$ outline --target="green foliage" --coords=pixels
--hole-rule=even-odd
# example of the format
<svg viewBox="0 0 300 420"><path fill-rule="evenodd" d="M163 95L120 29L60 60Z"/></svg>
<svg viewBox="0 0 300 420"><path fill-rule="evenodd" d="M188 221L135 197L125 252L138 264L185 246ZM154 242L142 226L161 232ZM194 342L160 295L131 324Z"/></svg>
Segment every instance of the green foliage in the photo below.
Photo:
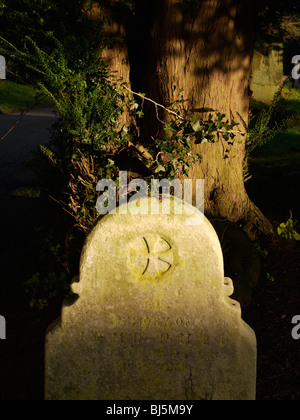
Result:
<svg viewBox="0 0 300 420"><path fill-rule="evenodd" d="M160 156L156 161L159 165L155 169L155 173L163 173L163 177L169 179L182 176L187 176L192 165L201 162L201 155L192 152L193 145L218 142L221 135L227 143L228 147L233 146L236 133L232 131L237 124L234 122L229 123L224 114L217 112L210 113L207 120L195 116L187 111L183 113L184 117L180 117L179 111L183 108L180 106L184 101L172 105L172 109L178 112L177 116L172 117L171 121L164 123L164 129L166 136L163 140L155 139L155 150L148 149L153 156ZM230 150L226 148L224 159L228 158L227 154Z"/></svg>
<svg viewBox="0 0 300 420"><path fill-rule="evenodd" d="M233 130L237 123L226 120L225 114L213 111L206 120L197 117L185 110L183 98L168 109L164 108L171 118L164 125L165 136L155 139L146 146L140 146L133 127L122 126L119 117L126 108L134 119L143 117L143 107L136 102L131 94L109 74L103 62L99 61L98 54L86 54L86 59L75 62L69 58L69 51L65 51L66 46L51 33L48 37L53 49L50 55L41 49L34 40L26 36L23 52L3 39L6 46L18 60L24 64L35 79L37 87L54 101L58 110L59 120L52 130L52 142L47 146L41 146L39 159L35 166L41 178L45 180L50 194L75 220L75 227L87 232L97 217L95 205L96 201L96 186L99 179L113 179L117 184L119 170L127 170L134 177L141 177L150 183L152 177L172 179L176 177L188 175L191 165L201 160L201 156L192 153L193 144L215 143L221 135L228 144L223 158L228 158L229 149L234 145L235 134ZM146 101L145 95L139 94ZM141 147L145 153L141 153Z"/></svg>
<svg viewBox="0 0 300 420"><path fill-rule="evenodd" d="M247 156L250 156L258 148L273 140L278 132L287 128L294 117L294 113L286 108L282 94L283 85L276 93L270 106L262 108L259 113L254 113L251 119L249 129L247 136L246 148Z"/></svg>
<svg viewBox="0 0 300 420"><path fill-rule="evenodd" d="M30 278L24 282L23 286L25 291L28 295L30 306L42 309L46 308L49 304L71 297L70 287L69 287L71 279L78 273L78 262L81 251L83 239L73 230L68 218L62 215L55 220L55 225L45 225L35 226L33 240L38 251L35 265L34 272Z"/></svg>
<svg viewBox="0 0 300 420"><path fill-rule="evenodd" d="M81 60L91 62L91 56L100 54L99 48L104 42L102 37L103 29L106 23L104 18L99 20L91 21L84 15L83 4L82 0L66 0L64 1L56 0L15 0L5 0L0 9L0 36L8 41L19 50L26 51L29 39L38 44L41 49L47 54L51 55L53 50L53 39L59 39L63 47L64 53L68 60L73 62L72 68L76 69L76 65L81 66ZM33 75L24 61L16 58L13 50L6 48L1 42L0 49L8 60L8 70L11 79L12 72L17 79L22 79L31 84ZM84 9L89 9L92 5L92 1L87 1Z"/></svg>
<svg viewBox="0 0 300 420"><path fill-rule="evenodd" d="M40 252L37 264L40 268L38 275L34 275L26 284L26 288L32 295L31 304L40 306L44 305L54 297L64 298L70 278L77 273L79 255L82 244L81 229L86 232L96 217L96 185L99 177L113 177L113 169L108 167L109 157L125 140L117 120L122 108L122 98L119 92L113 88L107 78L108 72L100 58L103 45L102 30L105 23L104 19L97 21L89 21L82 16L82 1L65 2L36 0L34 6L28 0L20 0L12 6L11 1L7 0L5 10L1 9L0 16L2 38L0 42L1 54L9 58L18 76L26 82L30 80L38 91L45 93L56 105L59 115L58 123L53 126L51 140L49 146L41 146L33 165L49 194L69 216L65 217L59 216L62 221L51 227L51 243L48 239L50 232L44 232L43 247Z"/></svg>
<svg viewBox="0 0 300 420"><path fill-rule="evenodd" d="M19 197L34 198L36 199L41 197L42 191L38 189L34 188L18 188L13 194L14 196Z"/></svg>
<svg viewBox="0 0 300 420"><path fill-rule="evenodd" d="M79 266L71 263L70 253L73 247L69 237L81 237L88 232L98 216L96 210L97 195L96 186L100 179L112 179L118 185L119 170L127 170L129 177L128 182L134 178L143 178L150 183L152 179L170 179L187 175L192 164L202 161L200 156L192 152L193 145L219 142L221 135L228 146L224 150L224 159L228 158L228 154L235 141L237 132L233 130L237 124L228 120L224 114L211 110L207 120L197 117L184 109L184 97L168 109L158 104L154 106L163 108L168 118L164 124L164 135L146 142L139 138L137 122L144 114L143 104L148 98L143 94L136 94L117 80L115 76L110 74L100 57L105 44L102 32L106 21L99 15L99 21L88 21L82 14L82 2L65 2L37 0L30 9L28 0L19 0L15 9L11 8L11 0L7 0L7 17L11 22L20 20L20 29L27 25L31 28L22 39L16 40L16 33L12 30L2 37L0 53L9 57L16 65L19 75L34 82L36 88L55 103L58 113L58 122L52 127L50 144L40 147L33 165L50 196L68 216L63 226L59 224L57 236L51 242L45 241L45 252L49 260L54 258L59 265L56 269L41 270L25 284L33 296L32 304L45 305L47 300L64 293L67 281L74 275L73 268ZM133 124L121 124L121 118L125 110ZM135 100L136 95L143 100L141 104Z"/></svg>
<svg viewBox="0 0 300 420"><path fill-rule="evenodd" d="M284 237L282 238L289 239L300 240L299 228L300 228L299 222L293 219L293 215L291 211L290 212L290 217L287 221L287 222L282 223L277 227L277 231L278 235Z"/></svg>
<svg viewBox="0 0 300 420"><path fill-rule="evenodd" d="M285 107L291 112L295 113L299 118L300 110L300 90L294 88L290 89L288 87L284 86L282 90L282 95L285 102Z"/></svg>
<svg viewBox="0 0 300 420"><path fill-rule="evenodd" d="M270 252L259 243L255 245L255 247L259 255L263 258L264 258L264 259L268 257L269 253Z"/></svg>
<svg viewBox="0 0 300 420"><path fill-rule="evenodd" d="M266 276L269 281L274 282L275 282L275 280L274 275L273 277L270 273L266 273Z"/></svg>
<svg viewBox="0 0 300 420"><path fill-rule="evenodd" d="M256 20L257 30L282 39L287 42L298 42L300 37L299 26L300 19L299 6L299 0L290 0L287 5L286 0L260 0L255 2L256 10Z"/></svg>
<svg viewBox="0 0 300 420"><path fill-rule="evenodd" d="M40 309L44 309L53 300L57 298L65 298L71 295L70 293L69 284L66 272L61 272L58 274L55 272L50 272L44 277L39 273L34 274L31 278L24 283L25 291L31 296L29 304L32 307L36 307Z"/></svg>
<svg viewBox="0 0 300 420"><path fill-rule="evenodd" d="M74 61L67 44L54 37L52 33L48 34L49 46L52 42L52 50L51 55L41 49L33 39L26 35L23 50L19 50L9 42L2 39L4 45L14 58L24 65L39 90L45 93L56 105L59 115L59 123L53 127L51 144L40 148L44 166L38 161L36 165L40 175L45 181L51 175L51 185L49 191L65 210L72 214L80 228L87 230L96 218L95 209L95 191L98 178L114 178L114 168L109 167L109 159L114 154L115 150L127 141L127 137L121 129L117 119L122 110L122 98L118 90L114 89L108 79L107 69L99 59L99 49L85 54L85 59Z"/></svg>

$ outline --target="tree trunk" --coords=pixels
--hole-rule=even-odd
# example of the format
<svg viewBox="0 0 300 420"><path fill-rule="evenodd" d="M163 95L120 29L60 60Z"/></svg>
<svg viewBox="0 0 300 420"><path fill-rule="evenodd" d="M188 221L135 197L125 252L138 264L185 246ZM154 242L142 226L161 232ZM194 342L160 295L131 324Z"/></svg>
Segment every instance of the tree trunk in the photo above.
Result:
<svg viewBox="0 0 300 420"><path fill-rule="evenodd" d="M228 120L239 123L237 130L247 132L249 105L249 82L254 40L252 14L252 3L239 0L196 0L191 2L174 0L137 0L135 8L135 20L131 20L120 2L113 0L104 0L101 6L109 20L107 36L119 38L120 42L112 49L107 49L102 56L109 69L136 91L145 93L149 97L159 103L168 106L181 98L180 90L184 89L184 97L189 100L187 107L200 117L208 117L207 113L203 113L203 108L210 108L225 114ZM245 137L237 134L232 145L219 134L217 142L193 146L193 151L202 156L202 161L192 167L189 175L191 179L205 179L205 211L208 216L242 223L249 237L254 236L256 229L268 234L272 228L270 223L248 197L244 183L245 151ZM144 135L145 141L161 134L161 129L153 106L145 102ZM122 119L123 123L131 124L129 115L125 112ZM159 116L166 119L168 115Z"/></svg>
<svg viewBox="0 0 300 420"><path fill-rule="evenodd" d="M253 32L251 14L251 3L234 0L201 0L190 9L176 0L153 0L155 9L152 33L152 44L148 80L144 90L154 100L168 106L180 98L180 89L184 89L184 97L189 100L188 107L196 112L204 108L211 108L225 114L229 121L240 123L236 130L247 132L249 105L249 82L253 49ZM271 225L249 198L244 185L245 147L245 136L236 135L233 145L226 142L223 136L219 135L219 141L193 146L194 151L202 156L202 162L193 166L190 172L190 179L205 179L205 211L210 217L227 219L234 222L244 222L245 229L250 237L257 228L265 233L270 231ZM155 126L155 117L152 113L152 120L148 128ZM205 116L202 111L199 116Z"/></svg>
<svg viewBox="0 0 300 420"><path fill-rule="evenodd" d="M126 82L127 86L130 87L130 67L128 53L126 27L129 19L129 15L127 9L123 7L122 3L115 0L105 0L100 3L98 2L93 2L90 8L85 13L88 18L94 20L106 18L107 22L107 27L105 32L105 36L111 45L103 50L101 58L109 70L112 77L112 81L122 82ZM132 123L128 109L124 108L124 112L121 114L120 121L123 125L129 125Z"/></svg>

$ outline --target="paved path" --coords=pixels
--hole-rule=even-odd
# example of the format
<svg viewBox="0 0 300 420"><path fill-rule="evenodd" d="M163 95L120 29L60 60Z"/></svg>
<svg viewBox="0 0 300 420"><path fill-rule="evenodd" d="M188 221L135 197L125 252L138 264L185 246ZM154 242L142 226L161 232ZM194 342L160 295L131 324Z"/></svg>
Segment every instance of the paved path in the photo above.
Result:
<svg viewBox="0 0 300 420"><path fill-rule="evenodd" d="M26 164L26 162L32 158L32 152L41 144L46 144L49 140L49 129L56 119L53 108L49 109L37 110L28 113L23 118L8 135L0 143L0 192L8 188L10 189L34 184L38 181ZM17 122L21 114L10 114L8 115L0 115L0 138L5 135L10 128Z"/></svg>
<svg viewBox="0 0 300 420"><path fill-rule="evenodd" d="M40 329L49 325L47 321L41 321L38 314L31 310L26 299L24 284L34 274L39 271L38 264L42 244L38 243L34 228L39 225L50 225L53 218L53 210L49 199L37 199L15 196L12 192L23 187L33 187L39 185L39 180L26 163L31 157L31 152L35 150L39 144L47 144L50 137L49 129L56 119L52 108L29 112L0 144L0 279L0 314L6 318L7 328L7 340L0 340L0 400L15 399L41 399L43 395L43 343L44 332ZM20 114L0 115L0 139L18 119Z"/></svg>

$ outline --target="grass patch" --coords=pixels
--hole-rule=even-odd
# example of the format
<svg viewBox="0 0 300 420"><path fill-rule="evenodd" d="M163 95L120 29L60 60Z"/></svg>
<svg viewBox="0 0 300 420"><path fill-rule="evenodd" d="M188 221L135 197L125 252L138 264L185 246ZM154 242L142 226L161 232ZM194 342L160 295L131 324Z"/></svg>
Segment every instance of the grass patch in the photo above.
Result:
<svg viewBox="0 0 300 420"><path fill-rule="evenodd" d="M271 220L281 221L285 220L291 209L297 219L300 219L300 205L297 194L300 174L300 90L283 88L282 94L284 111L287 110L294 115L287 129L283 131L279 131L273 139L261 147L257 147L249 158L249 173L253 176L246 184L247 190L251 198L266 215ZM265 105L254 103L253 105L255 113L260 111Z"/></svg>
<svg viewBox="0 0 300 420"><path fill-rule="evenodd" d="M300 126L297 128L295 127L287 130L278 132L274 139L262 147L257 149L251 160L256 160L261 158L265 159L269 157L270 159L274 158L287 156L296 153L300 153Z"/></svg>
<svg viewBox="0 0 300 420"><path fill-rule="evenodd" d="M296 89L289 89L284 87L282 91L282 96L283 100L282 102L283 110L294 115L287 129L278 132L273 140L272 140L261 147L257 147L249 161L256 161L261 159L264 161L269 157L271 161L273 161L281 157L291 157L294 161L293 154L300 152L300 91ZM263 108L267 108L267 105L254 101L252 104L255 113L260 112Z"/></svg>
<svg viewBox="0 0 300 420"><path fill-rule="evenodd" d="M3 113L19 112L33 106L36 102L36 92L32 86L18 84L14 82L7 80L0 80L0 111ZM53 102L48 98L46 97L41 100L41 102L34 107L36 108L53 107Z"/></svg>
<svg viewBox="0 0 300 420"><path fill-rule="evenodd" d="M285 87L284 86L282 93L282 95L285 101L285 107L295 113L300 112L300 90L296 89L289 89Z"/></svg>

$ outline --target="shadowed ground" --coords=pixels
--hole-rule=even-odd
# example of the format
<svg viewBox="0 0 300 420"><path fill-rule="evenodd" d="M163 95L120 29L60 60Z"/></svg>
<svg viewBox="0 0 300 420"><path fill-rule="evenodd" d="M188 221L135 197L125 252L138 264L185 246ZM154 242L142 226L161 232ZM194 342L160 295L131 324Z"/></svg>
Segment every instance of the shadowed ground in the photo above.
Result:
<svg viewBox="0 0 300 420"><path fill-rule="evenodd" d="M48 129L56 118L50 109L30 112L0 144L0 235L1 241L0 264L0 315L5 316L7 323L7 340L0 340L0 400L42 400L44 393L44 340L46 329L59 314L60 302L55 306L42 311L30 308L23 284L35 272L41 248L35 235L34 226L48 224L53 220L54 210L51 201L46 198L39 199L16 196L14 193L25 187L39 187L39 180L26 164L31 152L40 144L48 143L49 137ZM300 264L300 244L283 241L279 241L271 246L268 258L262 261L262 270L259 284L254 292L251 304L243 313L243 317L256 333L258 341L258 364L257 399L281 400L300 399L300 375L299 342L292 340L291 333L292 327L291 323L292 317L300 313L300 290L299 286ZM273 202L264 199L266 193L271 194L270 189L258 182L253 190L253 199L259 198L265 206L265 211L272 213ZM0 115L0 139L18 119L18 115ZM283 213L288 215L290 203L287 197L280 201ZM265 167L264 175L276 185L276 181ZM293 177L294 184L290 186L296 196L296 178Z"/></svg>
<svg viewBox="0 0 300 420"><path fill-rule="evenodd" d="M43 397L43 342L44 330L49 322L47 318L47 313L40 314L29 307L28 298L25 294L23 283L30 278L35 271L35 265L39 257L38 245L35 239L34 226L49 223L53 217L53 209L48 199L39 199L15 196L16 191L21 191L25 187L39 187L39 180L26 163L31 157L31 152L40 144L46 144L49 140L49 129L56 118L51 108L29 112L7 137L0 142L0 228L1 242L0 265L0 314L5 316L7 325L7 339L0 341L0 399L39 399ZM19 118L19 113L10 115L0 115L0 138L12 127Z"/></svg>

